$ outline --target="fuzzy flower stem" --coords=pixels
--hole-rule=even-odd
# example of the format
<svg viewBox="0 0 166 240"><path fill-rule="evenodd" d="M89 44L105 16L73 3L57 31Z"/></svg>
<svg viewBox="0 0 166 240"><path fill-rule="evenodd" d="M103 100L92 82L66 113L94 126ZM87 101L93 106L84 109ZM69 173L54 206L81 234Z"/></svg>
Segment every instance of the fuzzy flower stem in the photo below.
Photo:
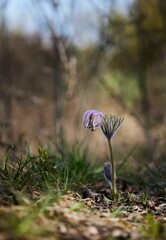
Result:
<svg viewBox="0 0 166 240"><path fill-rule="evenodd" d="M118 117L114 115L110 115L108 118L106 115L103 118L103 120L100 126L102 131L106 138L108 142L108 144L110 155L111 173L111 182L112 184L111 191L114 196L116 193L116 174L114 160L113 155L112 144L111 140L112 141L114 135L122 123L124 119L125 118ZM107 175L106 177L106 178L108 182Z"/></svg>
<svg viewBox="0 0 166 240"><path fill-rule="evenodd" d="M110 154L110 158L112 167L112 193L115 194L116 192L116 185L115 181L116 179L115 172L115 168L113 154L112 148L111 139L108 139L108 145Z"/></svg>

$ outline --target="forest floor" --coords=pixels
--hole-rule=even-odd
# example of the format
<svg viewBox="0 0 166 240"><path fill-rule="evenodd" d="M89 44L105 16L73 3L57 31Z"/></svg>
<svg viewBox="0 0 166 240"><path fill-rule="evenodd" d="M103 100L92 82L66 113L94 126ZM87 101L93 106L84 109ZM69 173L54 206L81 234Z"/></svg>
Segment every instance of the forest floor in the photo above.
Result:
<svg viewBox="0 0 166 240"><path fill-rule="evenodd" d="M4 240L9 239L37 239L79 239L83 240L96 239L106 239L110 240L115 239L156 239L166 239L166 233L165 229L166 225L166 198L154 193L158 189L154 189L148 192L137 191L127 186L126 190L116 195L113 201L107 190L97 193L84 186L83 185L81 192L73 192L69 191L65 194L57 198L51 194L43 195L37 191L33 191L31 198L33 201L26 197L18 194L16 199L20 199L19 202L15 200L15 194L11 192L6 193L1 191L0 199L1 203L0 208L0 239Z"/></svg>
<svg viewBox="0 0 166 240"><path fill-rule="evenodd" d="M164 168L161 168L158 175L154 172L148 169L155 183L151 182L143 183L144 176L138 178L141 184L133 178L141 172L136 173L131 169L130 174L126 171L130 169L128 163L123 161L123 170L125 174L119 173L117 180L117 194L112 196L106 182L103 179L103 166L90 165L86 152L82 151L79 146L71 147L63 144L63 149L60 149L53 155L40 146L38 149L38 155L32 156L28 151L25 156L21 156L17 153L12 148L8 149L2 161L2 165L0 168L0 240L43 240L48 239L95 240L145 239L152 240L166 240L166 189Z"/></svg>

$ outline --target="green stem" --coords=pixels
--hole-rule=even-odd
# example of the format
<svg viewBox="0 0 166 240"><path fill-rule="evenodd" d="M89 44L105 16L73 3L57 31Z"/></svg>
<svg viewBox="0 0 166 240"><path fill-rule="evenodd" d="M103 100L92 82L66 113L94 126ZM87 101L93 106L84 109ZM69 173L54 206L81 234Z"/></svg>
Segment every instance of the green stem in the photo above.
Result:
<svg viewBox="0 0 166 240"><path fill-rule="evenodd" d="M112 191L114 195L116 192L116 186L115 179L116 181L115 171L115 167L114 163L113 154L112 148L111 139L108 139L108 143L110 154L111 163L112 167Z"/></svg>

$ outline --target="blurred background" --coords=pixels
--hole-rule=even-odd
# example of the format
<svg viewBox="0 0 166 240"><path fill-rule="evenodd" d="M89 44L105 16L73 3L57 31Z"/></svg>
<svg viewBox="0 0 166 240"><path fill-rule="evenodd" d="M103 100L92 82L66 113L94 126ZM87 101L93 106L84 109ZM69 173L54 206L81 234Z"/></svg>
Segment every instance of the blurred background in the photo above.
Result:
<svg viewBox="0 0 166 240"><path fill-rule="evenodd" d="M97 152L98 157L104 158L107 149L106 144L100 131L92 133L82 128L82 116L87 109L96 109L107 114L115 114L126 118L114 140L114 145L117 159L130 155L131 163L134 159L151 162L164 161L166 153L166 130L165 126L166 120L166 32L166 1L160 0L90 0L0 0L0 153L12 143L19 149L24 149L27 143L33 152L38 144L49 146L53 150L61 138L71 143L77 140L88 144L91 153Z"/></svg>

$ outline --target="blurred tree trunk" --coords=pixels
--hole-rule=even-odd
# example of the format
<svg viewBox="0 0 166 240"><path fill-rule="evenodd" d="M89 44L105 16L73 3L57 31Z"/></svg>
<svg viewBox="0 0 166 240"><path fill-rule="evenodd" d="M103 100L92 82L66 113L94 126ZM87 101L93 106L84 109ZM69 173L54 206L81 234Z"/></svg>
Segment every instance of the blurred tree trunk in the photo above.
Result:
<svg viewBox="0 0 166 240"><path fill-rule="evenodd" d="M4 1L4 5L0 7L1 12L0 33L0 70L1 68L0 77L0 98L2 103L2 107L1 120L0 120L3 125L3 123L7 124L5 137L6 139L5 140L9 142L13 141L13 137L12 116L12 97L10 93L10 91L12 83L12 74L11 70L12 60L12 54L10 48L10 40L8 36L5 24L5 20L4 13L7 2L8 1Z"/></svg>
<svg viewBox="0 0 166 240"><path fill-rule="evenodd" d="M62 38L58 36L58 35L55 28L55 22L47 16L47 15L42 8L41 9L42 13L45 20L46 25L50 31L52 44L54 53L54 58L55 62L53 72L54 70L54 80L53 78L54 86L55 110L55 115L56 141L57 143L65 138L64 133L63 118L67 109L67 104L70 98L74 96L74 91L76 83L76 59L71 57L67 55L65 44ZM56 15L56 11L58 7L58 3L55 1L51 0L50 3L54 14L55 13ZM40 1L38 1L38 6L41 7L40 3Z"/></svg>
<svg viewBox="0 0 166 240"><path fill-rule="evenodd" d="M164 29L165 31L164 32L166 36L166 1L160 0L159 1L159 8L162 19L164 25Z"/></svg>
<svg viewBox="0 0 166 240"><path fill-rule="evenodd" d="M143 25L144 17L140 9L138 9L138 13L139 13L138 19L136 19L135 24L137 32L138 50L138 56L137 75L137 79L140 95L141 97L140 102L143 116L143 120L142 125L144 129L146 139L147 143L147 152L149 156L149 158L153 158L153 143L150 128L151 123L150 118L150 104L148 94L148 83L147 74L148 60L147 51L148 45L147 47L148 42L148 38L146 30L145 30Z"/></svg>
<svg viewBox="0 0 166 240"><path fill-rule="evenodd" d="M56 60L58 60L58 64L56 63L54 67L55 77L54 81L55 91L55 113L56 129L56 133L57 141L60 141L57 139L64 140L65 137L64 134L63 118L67 109L67 105L69 100L74 96L74 92L76 83L76 63L75 58L69 58L67 55L66 51L65 46L62 40L56 36L54 32L52 32L52 40L55 57Z"/></svg>

